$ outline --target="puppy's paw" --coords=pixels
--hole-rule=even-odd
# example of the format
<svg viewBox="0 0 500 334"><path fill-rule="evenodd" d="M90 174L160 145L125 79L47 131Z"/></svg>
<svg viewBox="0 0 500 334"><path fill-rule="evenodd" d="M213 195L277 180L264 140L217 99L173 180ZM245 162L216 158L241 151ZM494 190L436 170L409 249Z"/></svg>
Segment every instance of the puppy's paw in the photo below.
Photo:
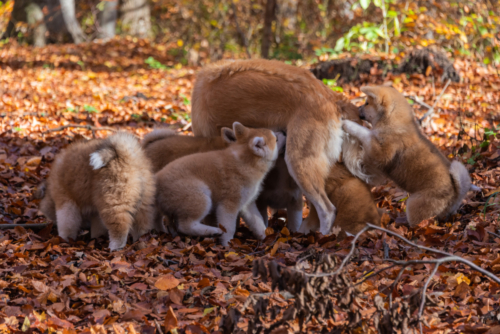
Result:
<svg viewBox="0 0 500 334"><path fill-rule="evenodd" d="M215 229L218 231L213 231L215 232L211 234L211 237L219 237L223 235L224 233L224 231L222 229L218 228Z"/></svg>
<svg viewBox="0 0 500 334"><path fill-rule="evenodd" d="M343 120L342 123L342 129L346 132L351 134L355 130L358 125L358 124L352 121L348 120Z"/></svg>

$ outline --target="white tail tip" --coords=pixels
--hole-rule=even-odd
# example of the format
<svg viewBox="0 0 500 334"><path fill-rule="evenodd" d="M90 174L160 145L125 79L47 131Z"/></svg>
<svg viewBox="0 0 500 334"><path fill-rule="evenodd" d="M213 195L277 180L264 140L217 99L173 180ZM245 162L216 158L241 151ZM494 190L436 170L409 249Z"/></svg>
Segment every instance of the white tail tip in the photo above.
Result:
<svg viewBox="0 0 500 334"><path fill-rule="evenodd" d="M91 154L90 155L90 165L94 168L92 169L97 170L101 168L105 165L102 158L99 154L99 152L95 152Z"/></svg>
<svg viewBox="0 0 500 334"><path fill-rule="evenodd" d="M472 191L477 191L475 192L482 191L482 188L479 187L473 184L471 184L470 189Z"/></svg>

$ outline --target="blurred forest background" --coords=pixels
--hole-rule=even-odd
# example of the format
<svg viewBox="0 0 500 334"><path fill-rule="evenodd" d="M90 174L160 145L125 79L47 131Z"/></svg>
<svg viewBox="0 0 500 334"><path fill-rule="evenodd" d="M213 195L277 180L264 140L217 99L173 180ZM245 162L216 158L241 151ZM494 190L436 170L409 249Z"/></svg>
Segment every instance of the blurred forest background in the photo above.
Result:
<svg viewBox="0 0 500 334"><path fill-rule="evenodd" d="M166 64L201 65L208 60L213 61L226 57L244 58L251 57L275 58L285 60L326 60L347 53L383 53L387 57L400 58L409 48L435 46L443 47L451 57L463 55L476 58L486 65L500 63L499 0L464 1L348 0L203 0L196 1L180 0L123 0L117 1L79 0L9 0L0 2L0 20L1 44L14 43L41 46L51 43L81 43L89 41L106 41L110 39L143 39L164 55L163 59L169 58ZM153 58L148 60L152 67L163 65Z"/></svg>

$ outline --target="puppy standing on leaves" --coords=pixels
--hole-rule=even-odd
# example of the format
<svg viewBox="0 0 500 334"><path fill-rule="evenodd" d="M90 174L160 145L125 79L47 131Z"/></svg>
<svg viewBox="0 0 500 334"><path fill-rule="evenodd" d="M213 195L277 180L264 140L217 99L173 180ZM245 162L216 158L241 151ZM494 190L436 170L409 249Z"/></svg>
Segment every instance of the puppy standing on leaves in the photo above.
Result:
<svg viewBox="0 0 500 334"><path fill-rule="evenodd" d="M235 121L232 131L226 128L222 128L222 137L230 136L226 140L231 143L235 137L237 141L224 150L214 151L189 155L174 161L157 173L157 206L169 219L176 226L176 230L184 234L198 236L221 235L221 241L223 245L227 245L234 235L239 212L254 234L260 239L265 238L265 226L261 216L255 204L255 200L260 192L262 180L273 165L278 156L279 146L284 144L283 137L278 143L278 138L272 131L265 129L249 129ZM217 221L224 229L203 224L202 221L211 211L215 211Z"/></svg>
<svg viewBox="0 0 500 334"><path fill-rule="evenodd" d="M343 129L361 142L364 150L364 160L367 164L371 164L392 180L400 187L411 194L407 202L407 216L410 226L415 226L423 220L434 217L443 218L456 212L467 192L479 189L472 184L467 170L464 165L457 161L450 162L420 131L411 107L407 102L403 95L391 87L376 86L360 88L367 96L366 104L359 108L360 116L372 124L372 131L356 123L348 120L343 120Z"/></svg>
<svg viewBox="0 0 500 334"><path fill-rule="evenodd" d="M105 139L97 139L73 143L59 153L54 162L48 180L39 187L37 198L43 198L40 204L40 210L49 218L56 221L59 235L66 240L76 238L84 219L91 219L91 237L95 238L108 231L110 240L109 248L113 251L125 247L129 231L135 240L150 230L154 220L154 200L155 190L154 177L149 163L136 137L126 133L118 133Z"/></svg>

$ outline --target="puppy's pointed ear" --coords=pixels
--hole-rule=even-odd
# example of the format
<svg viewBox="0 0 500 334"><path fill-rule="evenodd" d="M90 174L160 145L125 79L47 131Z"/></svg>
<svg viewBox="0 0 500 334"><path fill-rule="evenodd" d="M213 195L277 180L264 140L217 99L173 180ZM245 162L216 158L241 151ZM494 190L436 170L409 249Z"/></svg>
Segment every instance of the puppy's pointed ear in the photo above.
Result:
<svg viewBox="0 0 500 334"><path fill-rule="evenodd" d="M378 100L378 90L376 87L370 86L365 86L360 88L360 90L368 96L374 98L372 99Z"/></svg>
<svg viewBox="0 0 500 334"><path fill-rule="evenodd" d="M233 124L233 128L234 134L236 138L240 138L240 137L244 136L247 131L247 128L240 123L238 122L234 122Z"/></svg>
<svg viewBox="0 0 500 334"><path fill-rule="evenodd" d="M236 138L234 133L232 129L226 127L222 127L224 128L221 128L221 134L224 141L230 144L236 142Z"/></svg>
<svg viewBox="0 0 500 334"><path fill-rule="evenodd" d="M265 155L265 145L266 145L265 141L263 137L254 137L251 142L250 145L251 148L255 155L256 154L257 156L264 157Z"/></svg>

